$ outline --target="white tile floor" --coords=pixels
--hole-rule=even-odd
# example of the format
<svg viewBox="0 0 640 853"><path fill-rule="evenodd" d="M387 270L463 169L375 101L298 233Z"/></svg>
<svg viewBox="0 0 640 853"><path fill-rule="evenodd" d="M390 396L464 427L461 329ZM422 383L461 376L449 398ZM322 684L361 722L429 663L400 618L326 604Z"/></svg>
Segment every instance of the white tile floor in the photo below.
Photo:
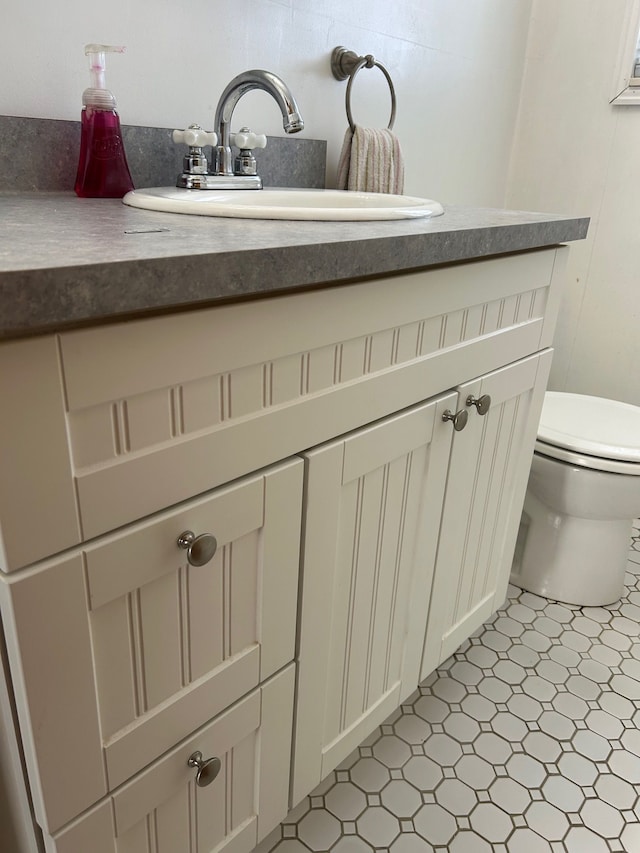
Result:
<svg viewBox="0 0 640 853"><path fill-rule="evenodd" d="M634 523L624 597L608 608L579 608L552 602L510 586L508 600L496 616L421 685L418 692L312 793L258 849L259 853L305 853L324 850L333 853L594 853L640 853L640 523Z"/></svg>

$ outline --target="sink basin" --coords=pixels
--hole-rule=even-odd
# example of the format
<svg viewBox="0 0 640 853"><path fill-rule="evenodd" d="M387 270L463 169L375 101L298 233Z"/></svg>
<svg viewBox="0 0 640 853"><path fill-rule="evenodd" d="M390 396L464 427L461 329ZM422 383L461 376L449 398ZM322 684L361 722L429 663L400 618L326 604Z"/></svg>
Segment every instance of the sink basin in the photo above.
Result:
<svg viewBox="0 0 640 853"><path fill-rule="evenodd" d="M334 190L292 189L269 188L261 190L198 190L169 187L160 187L130 191L122 198L125 204L149 210L174 213L257 219L324 220L332 221L387 220L437 216L443 213L443 207L436 201L409 196Z"/></svg>

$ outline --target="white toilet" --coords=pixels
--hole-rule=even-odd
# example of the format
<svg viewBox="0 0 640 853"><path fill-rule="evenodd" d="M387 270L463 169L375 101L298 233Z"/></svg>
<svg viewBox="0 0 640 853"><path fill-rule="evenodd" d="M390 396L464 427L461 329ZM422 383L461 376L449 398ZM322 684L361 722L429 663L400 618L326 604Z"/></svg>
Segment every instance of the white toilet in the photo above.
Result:
<svg viewBox="0 0 640 853"><path fill-rule="evenodd" d="M640 516L640 407L598 397L556 392L546 392L511 575L511 582L524 589L555 600L585 606L606 605L618 600L622 594L633 519Z"/></svg>

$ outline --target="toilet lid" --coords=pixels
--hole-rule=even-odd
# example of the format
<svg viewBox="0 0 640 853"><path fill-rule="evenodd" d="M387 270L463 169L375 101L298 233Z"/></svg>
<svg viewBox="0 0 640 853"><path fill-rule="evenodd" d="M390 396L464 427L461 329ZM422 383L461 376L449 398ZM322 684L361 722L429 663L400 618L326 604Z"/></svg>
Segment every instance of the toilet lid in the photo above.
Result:
<svg viewBox="0 0 640 853"><path fill-rule="evenodd" d="M546 392L538 432L538 439L548 444L591 456L635 463L640 463L640 407L599 397L559 392Z"/></svg>

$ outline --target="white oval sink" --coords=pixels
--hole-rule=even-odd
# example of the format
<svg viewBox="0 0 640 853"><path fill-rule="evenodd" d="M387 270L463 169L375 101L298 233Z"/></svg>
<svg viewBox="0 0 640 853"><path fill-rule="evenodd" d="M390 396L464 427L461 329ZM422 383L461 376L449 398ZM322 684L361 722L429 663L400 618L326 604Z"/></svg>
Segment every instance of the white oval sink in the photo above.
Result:
<svg viewBox="0 0 640 853"><path fill-rule="evenodd" d="M437 216L443 213L442 205L433 200L401 195L318 189L290 189L270 188L259 190L205 190L159 187L131 191L124 196L123 202L128 205L150 210L174 213L259 219L317 220L387 220Z"/></svg>

